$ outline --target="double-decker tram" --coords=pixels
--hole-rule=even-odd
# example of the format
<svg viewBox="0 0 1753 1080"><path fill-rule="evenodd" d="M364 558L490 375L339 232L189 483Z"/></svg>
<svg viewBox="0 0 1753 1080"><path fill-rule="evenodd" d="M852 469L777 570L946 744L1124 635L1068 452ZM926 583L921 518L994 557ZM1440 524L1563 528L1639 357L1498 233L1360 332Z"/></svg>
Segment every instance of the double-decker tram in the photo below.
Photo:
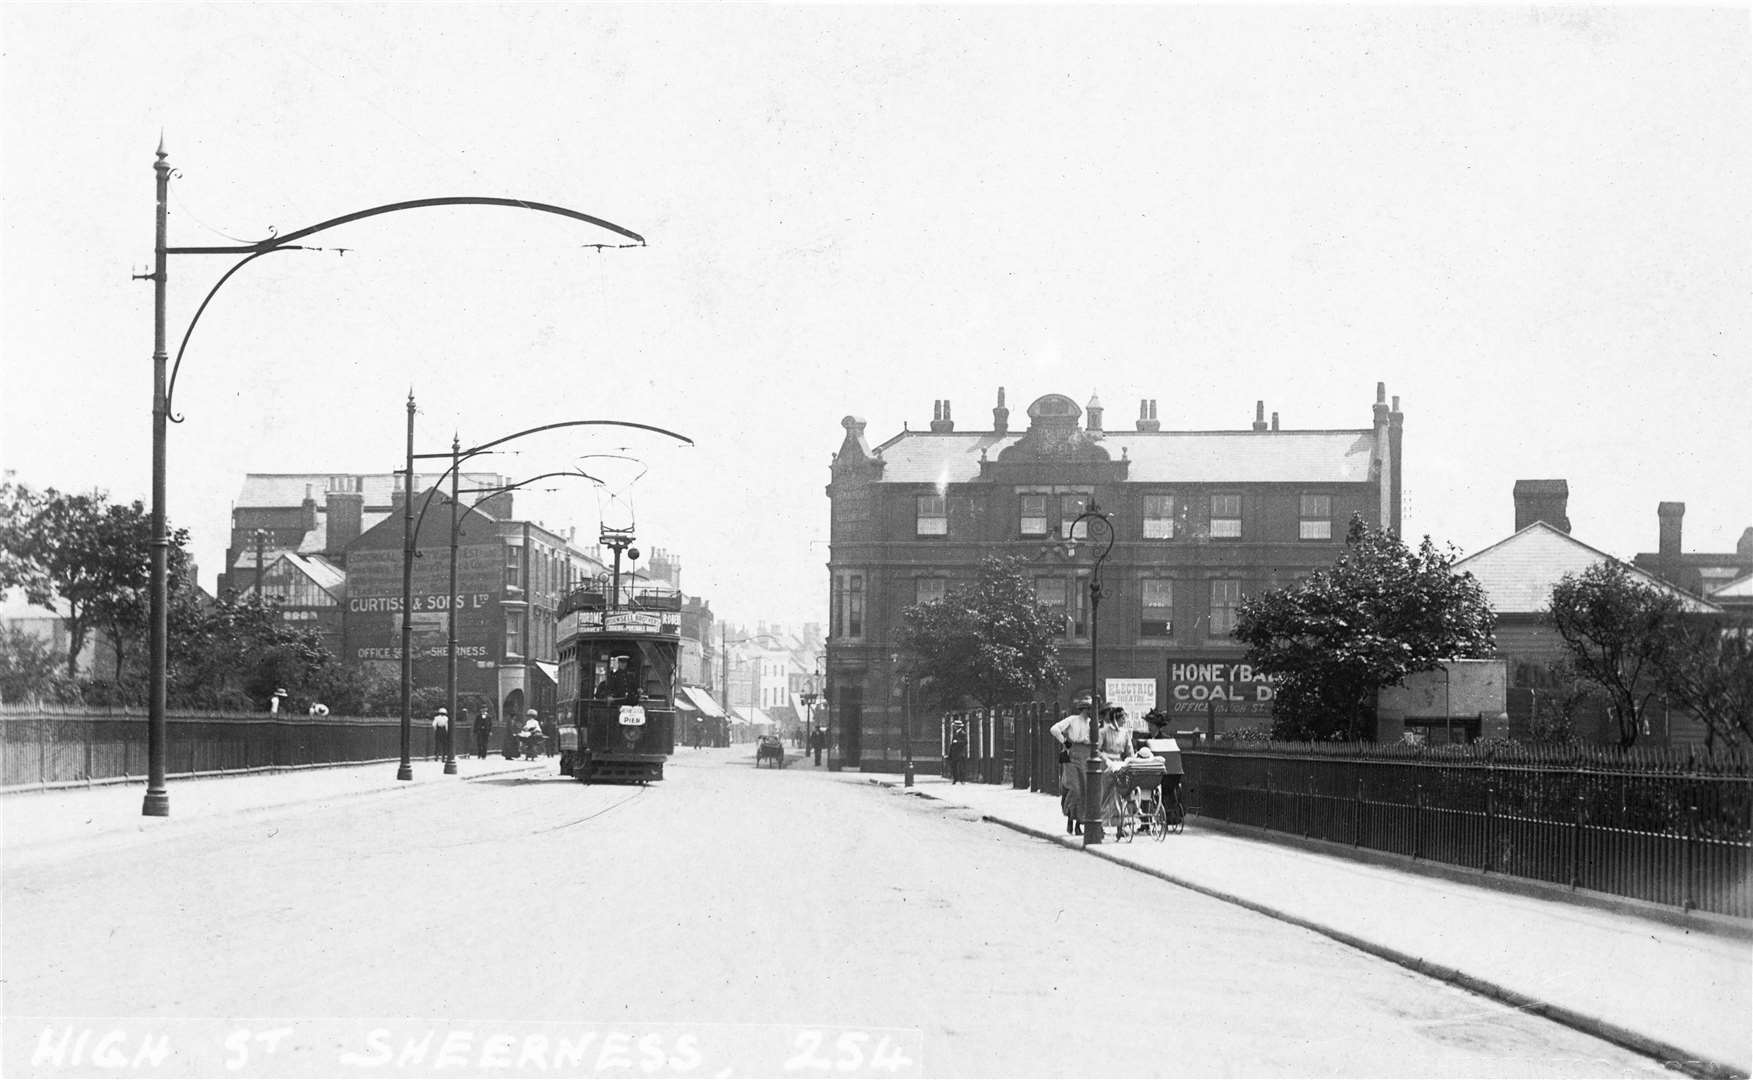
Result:
<svg viewBox="0 0 1753 1080"><path fill-rule="evenodd" d="M661 781L665 760L674 752L676 671L680 639L680 593L672 590L641 589L622 593L618 572L612 585L577 588L562 600L558 632L561 771L582 781Z"/></svg>

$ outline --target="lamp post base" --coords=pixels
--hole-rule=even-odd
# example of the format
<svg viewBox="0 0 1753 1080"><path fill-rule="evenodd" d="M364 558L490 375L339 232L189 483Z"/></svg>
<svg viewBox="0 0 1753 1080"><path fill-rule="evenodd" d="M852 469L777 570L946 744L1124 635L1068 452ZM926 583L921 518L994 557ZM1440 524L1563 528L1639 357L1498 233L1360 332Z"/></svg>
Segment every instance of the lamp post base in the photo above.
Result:
<svg viewBox="0 0 1753 1080"><path fill-rule="evenodd" d="M144 797L142 812L142 816L149 816L166 817L170 816L168 793L164 791L153 791L149 790Z"/></svg>
<svg viewBox="0 0 1753 1080"><path fill-rule="evenodd" d="M915 775L914 764L910 758L905 762L904 771L904 787L911 788L914 786Z"/></svg>
<svg viewBox="0 0 1753 1080"><path fill-rule="evenodd" d="M398 768L396 775L397 781L411 781L413 776L410 764L404 762Z"/></svg>
<svg viewBox="0 0 1753 1080"><path fill-rule="evenodd" d="M1081 828L1083 843L1085 847L1103 844L1105 838L1103 822L1099 818L1083 822Z"/></svg>
<svg viewBox="0 0 1753 1080"><path fill-rule="evenodd" d="M443 771L444 775L456 775L458 771L457 764L455 759L446 759Z"/></svg>

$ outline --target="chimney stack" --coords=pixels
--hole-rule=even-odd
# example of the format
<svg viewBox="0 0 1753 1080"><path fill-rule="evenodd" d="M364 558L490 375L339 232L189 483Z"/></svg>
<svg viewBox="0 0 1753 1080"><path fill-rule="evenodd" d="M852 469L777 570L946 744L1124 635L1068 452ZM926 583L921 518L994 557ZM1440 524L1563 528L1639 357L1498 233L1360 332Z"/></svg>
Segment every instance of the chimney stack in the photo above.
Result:
<svg viewBox="0 0 1753 1080"><path fill-rule="evenodd" d="M1008 421L1009 411L1005 403L1005 388L999 387L997 395L997 403L993 410L994 426L995 434L1004 435L1008 433Z"/></svg>
<svg viewBox="0 0 1753 1080"><path fill-rule="evenodd" d="M1103 434L1103 407L1098 396L1093 393L1086 407L1086 430L1092 434Z"/></svg>
<svg viewBox="0 0 1753 1080"><path fill-rule="evenodd" d="M1138 431L1160 431L1160 423L1157 416L1157 401L1153 399L1141 399L1139 418L1136 425Z"/></svg>
<svg viewBox="0 0 1753 1080"><path fill-rule="evenodd" d="M947 398L934 401L934 416L929 429L935 433L952 432L954 426L951 417L950 402Z"/></svg>
<svg viewBox="0 0 1753 1080"><path fill-rule="evenodd" d="M326 525L324 550L327 555L341 555L352 542L357 539L362 530L363 493L355 490L331 490L325 493L325 507Z"/></svg>
<svg viewBox="0 0 1753 1080"><path fill-rule="evenodd" d="M1664 561L1677 558L1682 554L1682 520L1686 505L1682 502L1660 502L1658 506L1659 530L1659 554Z"/></svg>
<svg viewBox="0 0 1753 1080"><path fill-rule="evenodd" d="M1269 428L1265 418L1264 401L1257 401L1256 416L1251 429L1256 432L1265 431Z"/></svg>
<svg viewBox="0 0 1753 1080"><path fill-rule="evenodd" d="M1555 528L1568 534L1571 528L1567 515L1568 489L1567 481L1563 479L1521 479L1514 484L1513 495L1515 510L1515 531L1519 531L1539 521L1543 521Z"/></svg>
<svg viewBox="0 0 1753 1080"><path fill-rule="evenodd" d="M1280 426L1279 419L1279 413L1275 410L1271 415L1271 431L1278 431Z"/></svg>

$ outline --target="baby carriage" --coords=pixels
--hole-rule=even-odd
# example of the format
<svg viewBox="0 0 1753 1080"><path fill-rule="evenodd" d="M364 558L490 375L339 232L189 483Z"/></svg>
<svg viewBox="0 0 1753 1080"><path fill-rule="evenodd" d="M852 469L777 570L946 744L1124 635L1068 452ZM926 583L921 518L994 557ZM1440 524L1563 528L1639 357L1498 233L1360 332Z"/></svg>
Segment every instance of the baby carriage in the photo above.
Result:
<svg viewBox="0 0 1753 1080"><path fill-rule="evenodd" d="M1160 841L1174 828L1178 832L1179 814L1172 814L1162 798L1161 791L1167 768L1162 757L1132 759L1120 765L1115 774L1118 811L1115 839L1130 841L1141 832Z"/></svg>

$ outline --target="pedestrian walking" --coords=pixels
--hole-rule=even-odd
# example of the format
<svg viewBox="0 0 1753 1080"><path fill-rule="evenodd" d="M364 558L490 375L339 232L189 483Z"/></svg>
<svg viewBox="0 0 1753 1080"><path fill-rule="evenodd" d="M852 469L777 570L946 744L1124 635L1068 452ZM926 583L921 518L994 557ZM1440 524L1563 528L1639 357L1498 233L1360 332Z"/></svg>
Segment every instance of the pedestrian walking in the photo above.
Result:
<svg viewBox="0 0 1753 1080"><path fill-rule="evenodd" d="M963 782L963 773L969 749L967 730L964 721L956 720L952 725L949 740L949 760L952 784L959 784Z"/></svg>
<svg viewBox="0 0 1753 1080"><path fill-rule="evenodd" d="M475 719L474 724L474 733L477 756L482 759L487 758L493 724L490 711L484 707Z"/></svg>
<svg viewBox="0 0 1753 1080"><path fill-rule="evenodd" d="M819 767L822 763L822 756L826 741L826 728L819 727L810 733L809 743L813 757L813 765Z"/></svg>
<svg viewBox="0 0 1753 1080"><path fill-rule="evenodd" d="M1050 733L1060 745L1059 755L1062 811L1065 815L1067 833L1077 835L1082 833L1081 820L1085 811L1085 761L1089 756L1094 723L1092 698L1089 693L1079 694L1074 703L1075 710L1051 726Z"/></svg>
<svg viewBox="0 0 1753 1080"><path fill-rule="evenodd" d="M434 759L443 759L448 742L449 730L449 719L446 708L440 707L432 720L431 726L432 732L432 755Z"/></svg>

